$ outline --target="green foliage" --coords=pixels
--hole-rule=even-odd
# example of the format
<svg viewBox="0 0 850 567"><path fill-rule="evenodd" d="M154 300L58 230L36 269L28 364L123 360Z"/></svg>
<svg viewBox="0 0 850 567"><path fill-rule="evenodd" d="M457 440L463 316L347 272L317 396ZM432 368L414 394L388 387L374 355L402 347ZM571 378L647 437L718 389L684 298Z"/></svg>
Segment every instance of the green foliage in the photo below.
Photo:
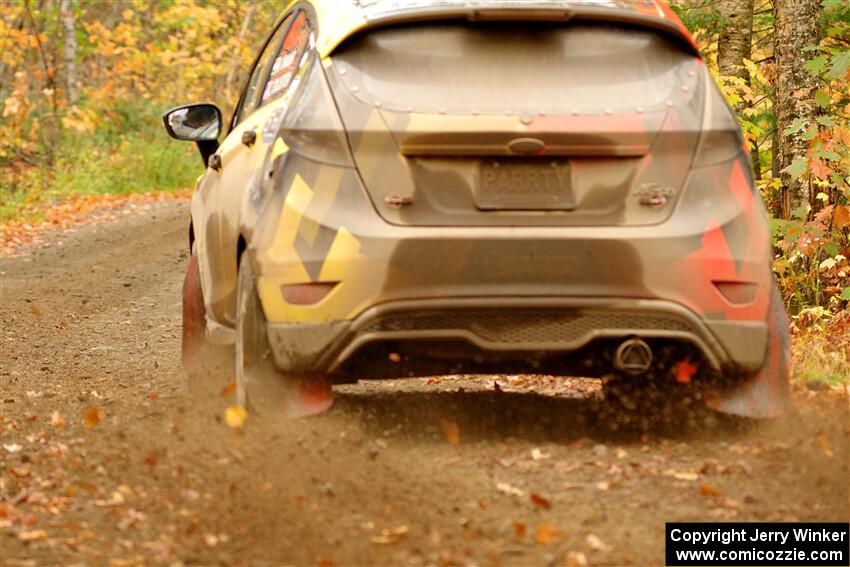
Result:
<svg viewBox="0 0 850 567"><path fill-rule="evenodd" d="M714 8L715 0L702 0L695 3L691 3L687 5L681 5L677 3L671 3L670 7L682 21L689 31L698 41L701 39L719 31L728 22L724 22L718 11Z"/></svg>
<svg viewBox="0 0 850 567"><path fill-rule="evenodd" d="M702 52L729 104L738 110L738 118L753 153L759 189L769 210L774 215L780 215L782 190L781 178L772 177L775 140L791 135L799 136L807 145L806 152L792 160L783 171L808 186L814 198L812 202L787 213L787 218L771 218L771 227L775 254L774 269L790 311L796 317L816 307L830 313L846 309L850 300L850 266L847 259L850 255L850 105L850 4L845 0L823 0L820 22L824 37L819 44L806 47L802 53L807 71L819 79L815 90L798 89L792 95L799 100L809 98L818 110L815 120L803 118L794 121L776 136L776 120L773 104L776 70L772 55L773 14L771 3L757 0L755 4L752 59L744 62L747 72L746 78L720 76L716 62L718 26L709 12L716 12L715 2L702 0L678 0L681 5L677 11L697 39Z"/></svg>
<svg viewBox="0 0 850 567"><path fill-rule="evenodd" d="M201 162L194 145L176 143L163 134L159 121L160 107L147 102L122 102L114 109L120 118L116 121L105 122L103 126L91 132L78 134L66 133L68 139L62 143L52 172L30 167L23 176L1 176L0 191L3 197L0 210L3 220L18 217L24 208L72 195L94 195L140 193L155 190L173 190L191 186L200 171Z"/></svg>
<svg viewBox="0 0 850 567"><path fill-rule="evenodd" d="M58 172L54 183L55 189L59 194L71 193L80 194L120 194L149 191L153 188L165 190L189 187L200 172L201 162L194 145L175 143L164 135L158 119L159 108L149 103L145 107L133 109L120 128L103 129L78 138L75 144L58 161Z"/></svg>
<svg viewBox="0 0 850 567"><path fill-rule="evenodd" d="M798 120L785 130L784 134L803 133L802 137L808 144L806 155L796 158L785 171L795 178L808 182L816 198L811 206L784 223L774 223L774 243L778 252L775 264L777 275L792 308L802 313L813 307L839 309L847 307L850 296L850 161L850 91L850 44L846 40L850 31L850 8L847 3L824 0L822 18L826 32L820 44L807 50L811 57L804 67L819 80L813 99L821 113L814 121Z"/></svg>
<svg viewBox="0 0 850 567"><path fill-rule="evenodd" d="M38 204L76 194L115 194L166 190L189 187L203 168L196 149L191 144L172 141L163 130L160 117L162 110L178 103L212 99L228 113L257 48L284 5L282 1L204 0L125 0L118 2L78 0L71 3L77 45L75 63L79 98L74 101L67 91L68 70L63 55L65 31L57 2L0 2L0 188L0 214L4 220L32 211ZM251 22L251 28L243 30L245 22Z"/></svg>

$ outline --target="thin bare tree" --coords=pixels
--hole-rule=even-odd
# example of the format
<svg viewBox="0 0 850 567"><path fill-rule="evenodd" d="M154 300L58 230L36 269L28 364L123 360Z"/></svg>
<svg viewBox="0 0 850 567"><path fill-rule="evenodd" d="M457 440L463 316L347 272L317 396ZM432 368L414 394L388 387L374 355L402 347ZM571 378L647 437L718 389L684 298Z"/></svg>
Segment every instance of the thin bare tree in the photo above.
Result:
<svg viewBox="0 0 850 567"><path fill-rule="evenodd" d="M60 6L60 10L63 32L63 60L65 75L65 83L66 97L69 105L75 105L78 99L78 80L76 59L77 57L77 47L75 23L75 17L72 5L72 0L61 0Z"/></svg>

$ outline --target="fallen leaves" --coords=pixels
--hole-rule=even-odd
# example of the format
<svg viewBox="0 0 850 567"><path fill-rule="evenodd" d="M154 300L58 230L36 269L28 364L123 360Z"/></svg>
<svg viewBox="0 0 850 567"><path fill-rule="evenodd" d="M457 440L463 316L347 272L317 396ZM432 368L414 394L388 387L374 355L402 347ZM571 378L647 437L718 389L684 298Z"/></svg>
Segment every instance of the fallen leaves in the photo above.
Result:
<svg viewBox="0 0 850 567"><path fill-rule="evenodd" d="M94 500L94 504L98 507L105 508L119 506L125 503L126 499L124 495L121 491L115 489L111 494L109 499L100 499Z"/></svg>
<svg viewBox="0 0 850 567"><path fill-rule="evenodd" d="M209 547L215 547L223 543L227 543L229 540L229 536L226 534L222 534L206 533L203 537L204 543Z"/></svg>
<svg viewBox="0 0 850 567"><path fill-rule="evenodd" d="M151 450L144 457L143 461L147 466L153 467L157 465L159 456L157 450Z"/></svg>
<svg viewBox="0 0 850 567"><path fill-rule="evenodd" d="M142 522L146 519L146 515L143 513L131 507L123 516L116 526L119 530L123 531L133 527Z"/></svg>
<svg viewBox="0 0 850 567"><path fill-rule="evenodd" d="M527 532L526 526L523 522L517 521L513 523L515 534L517 539L523 539Z"/></svg>
<svg viewBox="0 0 850 567"><path fill-rule="evenodd" d="M580 552L570 551L565 555L564 567L587 567L588 563L587 559L584 553Z"/></svg>
<svg viewBox="0 0 850 567"><path fill-rule="evenodd" d="M459 426L455 422L445 419L440 419L439 424L441 429L447 440L452 445L457 447L460 443L460 433Z"/></svg>
<svg viewBox="0 0 850 567"><path fill-rule="evenodd" d="M103 414L102 410L97 407L90 407L85 410L83 418L83 425L87 428L94 428L98 426L102 420Z"/></svg>
<svg viewBox="0 0 850 567"><path fill-rule="evenodd" d="M105 221L118 218L118 213L129 214L133 206L156 202L180 200L187 200L191 194L190 189L171 192L155 192L127 195L73 195L58 203L36 206L22 212L23 219L4 221L0 227L0 253L5 257L14 256L20 248L26 245L39 242L41 235L51 230ZM26 217L44 217L46 221L34 224L26 221ZM99 211L115 211L115 214L100 214L95 216L91 214ZM41 310L36 306L32 306L33 315L40 316Z"/></svg>
<svg viewBox="0 0 850 567"><path fill-rule="evenodd" d="M665 476L669 476L677 480L686 481L692 481L696 480L700 477L697 473L689 471L679 471L672 469L665 469L662 474Z"/></svg>
<svg viewBox="0 0 850 567"><path fill-rule="evenodd" d="M62 415L58 411L54 411L51 415L50 422L51 426L58 428L65 427L66 423Z"/></svg>
<svg viewBox="0 0 850 567"><path fill-rule="evenodd" d="M32 542L46 539L48 538L48 534L45 530L41 529L22 531L18 533L17 537L20 541L25 542Z"/></svg>
<svg viewBox="0 0 850 567"><path fill-rule="evenodd" d="M522 496L525 494L524 491L509 484L504 482L500 482L496 484L497 490L506 494L511 495L518 496Z"/></svg>
<svg viewBox="0 0 850 567"><path fill-rule="evenodd" d="M538 448L533 448L531 452L531 456L534 461L542 460L551 458L551 453L544 453Z"/></svg>
<svg viewBox="0 0 850 567"><path fill-rule="evenodd" d="M536 493L532 492L530 495L530 499L533 505L544 510L549 510L551 507L551 502L547 499Z"/></svg>
<svg viewBox="0 0 850 567"><path fill-rule="evenodd" d="M231 381L220 391L219 395L221 398L225 398L230 397L235 395L237 390L237 385L235 381Z"/></svg>
<svg viewBox="0 0 850 567"><path fill-rule="evenodd" d="M555 525L551 523L541 523L536 530L535 541L541 545L548 545L561 538L561 533Z"/></svg>
<svg viewBox="0 0 850 567"><path fill-rule="evenodd" d="M371 542L377 544L393 544L397 543L408 533L409 529L407 526L399 526L399 527L382 530L382 534L371 538Z"/></svg>
<svg viewBox="0 0 850 567"><path fill-rule="evenodd" d="M591 550L596 551L606 552L612 550L611 546L606 543L600 538L594 534L589 534L586 538L586 543Z"/></svg>
<svg viewBox="0 0 850 567"><path fill-rule="evenodd" d="M825 455L830 458L834 456L829 435L825 432L820 432L816 438L818 444Z"/></svg>
<svg viewBox="0 0 850 567"><path fill-rule="evenodd" d="M720 494L720 490L716 487L712 485L708 484L701 484L699 487L699 491L700 495L705 496L716 496Z"/></svg>
<svg viewBox="0 0 850 567"><path fill-rule="evenodd" d="M244 425L247 419L248 414L244 407L236 404L225 409L224 415L226 424L233 429L241 429Z"/></svg>

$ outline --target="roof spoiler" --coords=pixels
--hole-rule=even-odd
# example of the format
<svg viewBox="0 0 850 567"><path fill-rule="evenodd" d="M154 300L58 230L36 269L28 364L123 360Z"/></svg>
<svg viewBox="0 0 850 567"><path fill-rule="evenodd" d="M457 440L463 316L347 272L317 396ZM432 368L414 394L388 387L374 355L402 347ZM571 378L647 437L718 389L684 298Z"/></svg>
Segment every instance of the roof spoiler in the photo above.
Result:
<svg viewBox="0 0 850 567"><path fill-rule="evenodd" d="M677 15L666 4L650 1L631 4L620 4L616 7L582 4L566 4L556 7L546 4L525 6L491 4L445 4L423 5L392 10L366 12L364 22L350 34L333 45L324 45L322 56L330 55L337 47L355 35L371 29L393 25L426 21L465 19L469 21L494 21L561 22L572 21L609 22L653 29L671 38L695 56L700 57L697 45Z"/></svg>

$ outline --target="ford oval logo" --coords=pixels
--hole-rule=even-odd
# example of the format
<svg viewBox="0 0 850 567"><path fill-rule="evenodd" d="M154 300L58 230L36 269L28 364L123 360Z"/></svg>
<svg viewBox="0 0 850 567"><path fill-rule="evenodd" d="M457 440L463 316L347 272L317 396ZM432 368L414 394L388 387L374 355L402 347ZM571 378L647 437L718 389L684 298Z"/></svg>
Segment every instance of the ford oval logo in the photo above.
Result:
<svg viewBox="0 0 850 567"><path fill-rule="evenodd" d="M524 137L514 139L508 142L507 146L511 152L526 154L538 152L546 146L545 142L536 138Z"/></svg>

